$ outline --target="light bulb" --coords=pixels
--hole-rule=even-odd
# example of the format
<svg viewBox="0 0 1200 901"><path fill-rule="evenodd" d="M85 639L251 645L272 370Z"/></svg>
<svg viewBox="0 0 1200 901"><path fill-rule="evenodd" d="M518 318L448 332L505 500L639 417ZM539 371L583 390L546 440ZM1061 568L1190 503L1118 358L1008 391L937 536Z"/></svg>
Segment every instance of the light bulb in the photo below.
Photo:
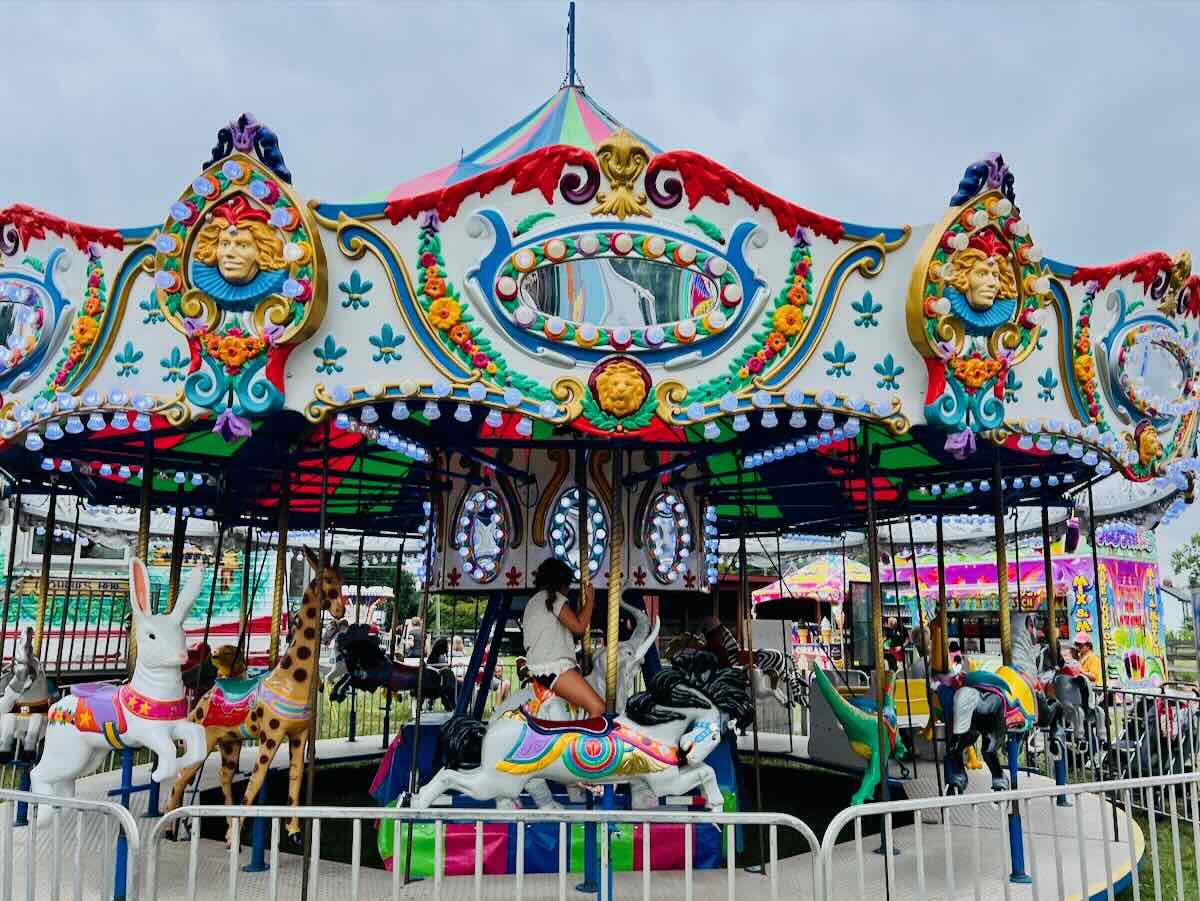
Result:
<svg viewBox="0 0 1200 901"><path fill-rule="evenodd" d="M65 429L66 433L74 435L82 433L85 429L83 422L78 415L73 415L67 418Z"/></svg>
<svg viewBox="0 0 1200 901"><path fill-rule="evenodd" d="M373 406L368 405L362 408L360 415L360 420L362 423L370 425L378 421L379 417L378 413Z"/></svg>
<svg viewBox="0 0 1200 901"><path fill-rule="evenodd" d="M120 430L124 430L128 429L130 425L127 414L123 411L118 411L112 415L111 426L115 429Z"/></svg>
<svg viewBox="0 0 1200 901"><path fill-rule="evenodd" d="M437 403L431 400L430 400L425 403L423 410L423 414L426 419L430 421L438 419L441 414Z"/></svg>

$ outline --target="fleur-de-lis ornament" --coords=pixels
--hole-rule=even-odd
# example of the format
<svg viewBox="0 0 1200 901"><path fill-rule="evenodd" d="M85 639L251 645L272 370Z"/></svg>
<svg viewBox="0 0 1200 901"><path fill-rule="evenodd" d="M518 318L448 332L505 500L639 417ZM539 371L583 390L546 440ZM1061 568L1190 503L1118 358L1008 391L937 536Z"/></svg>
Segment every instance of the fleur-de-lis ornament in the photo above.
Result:
<svg viewBox="0 0 1200 901"><path fill-rule="evenodd" d="M597 160L602 173L609 183L611 191L597 194L597 204L592 210L592 215L613 215L622 220L631 215L650 216L645 193L635 193L634 185L648 164L650 158L649 151L626 130L622 129L608 138L597 150Z"/></svg>

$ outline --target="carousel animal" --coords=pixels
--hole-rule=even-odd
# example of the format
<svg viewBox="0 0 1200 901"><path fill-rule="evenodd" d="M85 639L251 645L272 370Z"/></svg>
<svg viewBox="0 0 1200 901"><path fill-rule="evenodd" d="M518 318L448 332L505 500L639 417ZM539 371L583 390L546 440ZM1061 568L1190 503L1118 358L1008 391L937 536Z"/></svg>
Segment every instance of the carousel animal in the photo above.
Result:
<svg viewBox="0 0 1200 901"><path fill-rule="evenodd" d="M1105 711L1098 703L1091 683L1075 661L1064 661L1062 666L1043 671L1040 675L1040 681L1048 697L1056 702L1060 709L1064 732L1069 729L1076 746L1083 750L1090 761L1098 764L1107 732ZM1060 747L1058 753L1065 749Z"/></svg>
<svg viewBox="0 0 1200 901"><path fill-rule="evenodd" d="M529 781L536 778L592 785L633 782L655 797L683 794L700 787L708 807L719 811L725 802L713 769L705 761L731 723L747 723L754 713L744 672L720 667L711 653L695 652L677 657L674 666L659 671L648 681L647 690L631 697L624 714L577 721L551 722L535 718L522 709L510 710L488 723L462 718L451 721L442 734L445 765L413 799L413 808L425 809L448 790L460 791L476 800L516 799Z"/></svg>
<svg viewBox="0 0 1200 901"><path fill-rule="evenodd" d="M333 640L335 655L334 667L326 679L332 701L341 702L352 688L373 692L380 687L392 692L410 692L415 700L419 680L423 682L421 689L422 697L431 704L439 699L444 709L452 711L455 706L457 687L455 676L449 666L432 666L428 660L419 666L412 666L390 659L381 645L379 634L365 624L356 624L338 632Z"/></svg>
<svg viewBox="0 0 1200 901"><path fill-rule="evenodd" d="M36 753L37 747L44 736L51 702L51 691L42 665L33 651L34 630L29 627L15 649L13 661L0 674L0 763L8 763L21 758L23 750L32 758Z"/></svg>
<svg viewBox="0 0 1200 901"><path fill-rule="evenodd" d="M919 653L929 660L929 669L932 674L945 674L951 669L947 660L939 620L935 619L923 629L915 629L913 633L913 642ZM952 716L947 716L941 705L942 694L937 690L940 680L946 678L944 675L933 675L930 679L933 690L930 696L931 701L929 718L926 725L920 734L925 741L931 743L935 742L936 723L940 721L946 723L952 722ZM965 769L970 770L982 769L983 763L974 744L969 744L963 749ZM963 657L963 667L970 672L970 661Z"/></svg>
<svg viewBox="0 0 1200 901"><path fill-rule="evenodd" d="M858 791L852 797L852 806L866 803L872 799L885 771L885 759L906 755L907 750L899 731L897 714L894 702L894 673L885 673L884 698L884 715L885 737L889 747L882 754L879 744L878 722L873 694L849 700L840 694L820 667L813 669L813 682L818 692L825 698L846 735L852 750L869 762Z"/></svg>
<svg viewBox="0 0 1200 901"><path fill-rule="evenodd" d="M149 748L157 758L150 778L160 783L173 779L180 770L198 764L205 756L204 729L187 719L187 703L180 669L188 657L183 623L200 592L203 570L194 569L181 589L171 613L153 614L146 566L136 558L129 564L132 624L137 641L136 665L130 681L121 685L98 683L72 686L70 694L51 705L44 749L39 764L30 772L33 792L73 798L76 779L93 771L112 749ZM176 745L180 740L184 745L184 755L176 757Z"/></svg>
<svg viewBox="0 0 1200 901"><path fill-rule="evenodd" d="M327 559L321 562L311 550L305 547L306 556L315 573L304 594L293 640L274 668L262 676L248 679L222 679L197 702L187 718L204 736L200 755L181 772L174 786L167 810L178 808L187 787L213 749L219 747L222 761L219 778L226 805L234 803L232 786L243 742L248 738L259 739L260 750L244 796L245 804L253 804L275 755L285 743L289 751L289 805L298 806L306 743L309 739L311 681L317 678L320 619L326 610L335 618L344 615L346 603L342 593L342 575ZM288 838L297 842L301 830L298 817L287 822Z"/></svg>
<svg viewBox="0 0 1200 901"><path fill-rule="evenodd" d="M1061 718L1058 705L1037 690L1036 656L1031 628L1032 614L1018 614L1013 619L1013 666L1001 666L995 673L976 671L941 677L934 681L942 711L948 711L952 714L944 764L947 793L964 793L967 783L964 757L965 749L979 738L983 739L982 757L991 774L993 790L1003 791L1009 787L1007 775L1000 763L999 754L1010 736L1027 737L1040 725L1048 729L1053 743L1061 740Z"/></svg>
<svg viewBox="0 0 1200 901"><path fill-rule="evenodd" d="M774 649L756 649L752 659L748 660L746 655L733 632L715 617L710 616L703 623L704 633L682 633L671 640L664 650L664 657L669 660L685 650L708 650L716 656L723 666L736 667L746 666L748 675L757 702L772 697L785 706L789 703L787 691L789 678L792 680L793 696L797 695L793 669L786 654Z"/></svg>

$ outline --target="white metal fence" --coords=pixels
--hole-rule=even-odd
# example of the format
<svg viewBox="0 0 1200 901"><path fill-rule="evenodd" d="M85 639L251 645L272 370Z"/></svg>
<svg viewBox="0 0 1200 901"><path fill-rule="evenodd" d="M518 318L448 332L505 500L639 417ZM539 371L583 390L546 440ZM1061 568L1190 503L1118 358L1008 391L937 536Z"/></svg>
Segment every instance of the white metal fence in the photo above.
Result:
<svg viewBox="0 0 1200 901"><path fill-rule="evenodd" d="M114 803L52 797L0 789L0 900L45 898L62 899L136 899L139 882L137 866L142 856L138 825L128 811ZM18 812L27 814L28 826L16 827Z"/></svg>
<svg viewBox="0 0 1200 901"><path fill-rule="evenodd" d="M444 890L445 824L472 822L475 828L474 869L474 898L482 899L485 878L484 826L495 823L515 825L516 870L506 878L505 897L524 898L528 881L538 879L540 897L556 885L559 901L574 895L574 878L569 869L566 835L569 825L581 824L641 826L641 870L623 876L622 897L633 897L632 881L639 881L642 899L663 897L669 886L655 884L665 880L688 901L695 897L696 872L692 860L692 831L700 826L721 828L724 857L724 892L729 901L753 883L755 897L795 897L798 878L805 869L811 898L821 898L818 836L801 820L782 814L688 812L684 811L476 810L447 808L416 811L400 809L367 810L350 808L228 807L193 807L179 808L155 823L146 843L146 899L158 899L166 885L162 877L162 845L178 821L191 825L185 888L181 897L188 899L225 897L233 901L245 890L240 858L241 820L260 816L270 820L265 893L253 895L271 900L299 897L299 884L306 875L296 866L281 868L281 823L296 814L311 831L312 854L307 875L310 897L318 897L323 875L345 890L350 900L401 896L403 867L397 860L390 873L362 867L363 824L399 829L409 823L432 823L434 828L433 898L442 899ZM684 832L685 867L680 874L651 870L651 824L682 824ZM555 873L532 875L526 868L526 828L533 823L557 823L559 832L557 869ZM233 817L232 839L224 865L215 866L211 859L201 874L201 833L204 819L223 821ZM323 823L350 821L352 834L350 863L333 865L320 859ZM761 874L750 874L736 865L737 829L764 829L765 868ZM793 831L811 852L806 861L782 875L778 850L780 829ZM610 844L601 839L598 888L601 901L609 899Z"/></svg>
<svg viewBox="0 0 1200 901"><path fill-rule="evenodd" d="M1077 897L1200 898L1196 867L1200 845L1200 775L1186 774L865 805L840 812L820 840L804 822L783 814L729 814L680 811L476 810L445 808L430 810L203 806L181 808L146 828L144 842L129 812L113 804L0 792L0 837L0 898L124 898L114 877L120 837L128 844L128 898L133 898L140 864L144 899L299 898L305 880L309 898L343 896L349 901L405 897L402 842L392 844L398 858L390 873L364 864L364 841L373 841L378 830L418 824L433 828L433 877L420 889L423 897L573 898L579 875L572 872L565 838L573 825L586 824L599 828L599 898L757 898L841 901L895 897L1064 899ZM651 870L651 825L674 824L683 830L684 867L679 871ZM485 866L485 832L499 824L514 830L516 868L511 874L498 874ZM617 874L604 830L640 826L640 866ZM258 817L268 833L265 873L245 874L246 848L241 841L242 822ZM462 845L474 869L461 877L444 876L450 825L466 823L474 846ZM718 829L723 860L718 870L698 870L693 859L693 830ZM538 823L557 826L558 859L532 866L527 837ZM285 849L285 822L296 814L311 832L312 853L306 872L295 849ZM48 820L39 823L32 805L27 829L13 829L15 801L52 807ZM200 838L205 821L223 835L226 815L233 818L230 847ZM336 838L349 844L349 855L340 862L322 859L322 844ZM190 826L190 837L180 844L166 840L176 824Z"/></svg>

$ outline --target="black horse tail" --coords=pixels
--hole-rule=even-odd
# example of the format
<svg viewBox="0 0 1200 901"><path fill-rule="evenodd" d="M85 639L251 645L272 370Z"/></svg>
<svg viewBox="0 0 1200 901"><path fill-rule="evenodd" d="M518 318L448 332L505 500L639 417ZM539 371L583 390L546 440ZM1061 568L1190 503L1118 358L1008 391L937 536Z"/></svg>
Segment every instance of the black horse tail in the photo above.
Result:
<svg viewBox="0 0 1200 901"><path fill-rule="evenodd" d="M456 717L449 720L442 728L439 740L439 748L445 766L455 771L479 766L481 761L482 743L487 730L486 724L479 720L468 717Z"/></svg>

